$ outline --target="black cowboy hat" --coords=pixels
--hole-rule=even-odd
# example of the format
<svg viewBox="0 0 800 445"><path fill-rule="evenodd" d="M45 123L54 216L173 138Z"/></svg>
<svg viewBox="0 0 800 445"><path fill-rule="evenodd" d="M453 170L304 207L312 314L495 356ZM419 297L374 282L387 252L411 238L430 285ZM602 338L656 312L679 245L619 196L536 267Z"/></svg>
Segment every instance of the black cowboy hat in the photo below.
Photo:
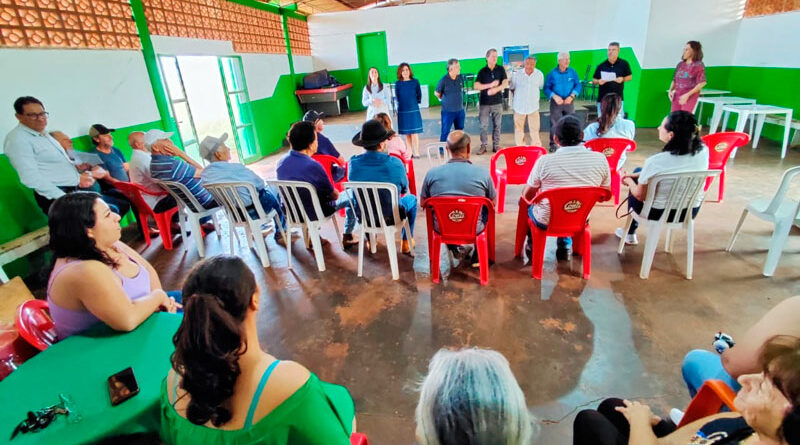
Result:
<svg viewBox="0 0 800 445"><path fill-rule="evenodd" d="M373 147L390 138L396 133L392 130L386 130L382 123L374 119L372 119L365 122L362 126L362 130L352 138L352 144L363 147Z"/></svg>

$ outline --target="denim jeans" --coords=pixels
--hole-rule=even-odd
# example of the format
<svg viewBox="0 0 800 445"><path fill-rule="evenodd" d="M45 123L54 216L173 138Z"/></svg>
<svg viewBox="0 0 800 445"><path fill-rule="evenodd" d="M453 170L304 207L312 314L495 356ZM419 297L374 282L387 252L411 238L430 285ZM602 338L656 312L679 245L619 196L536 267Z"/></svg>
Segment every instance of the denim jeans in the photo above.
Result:
<svg viewBox="0 0 800 445"><path fill-rule="evenodd" d="M274 195L268 190L266 188L259 190L259 201L265 212L268 213L274 209L277 213L282 229L286 230L286 218L279 198ZM280 232L276 229L275 233L276 235Z"/></svg>
<svg viewBox="0 0 800 445"><path fill-rule="evenodd" d="M442 128L441 131L440 142L445 142L450 132L450 128L454 125L456 130L463 130L465 121L465 110L463 109L453 112L441 111Z"/></svg>
<svg viewBox="0 0 800 445"><path fill-rule="evenodd" d="M406 217L408 221L411 233L411 237L413 238L416 216L417 212L418 204L416 196L409 194L400 197L398 203L400 208L404 210ZM408 238L404 228L402 235L404 240L408 239Z"/></svg>
<svg viewBox="0 0 800 445"><path fill-rule="evenodd" d="M352 194L350 190L346 190L340 194L335 203L335 209L337 210L345 209L344 234L352 234L355 228L357 220L356 216L350 203L351 196Z"/></svg>
<svg viewBox="0 0 800 445"><path fill-rule="evenodd" d="M571 237L557 237L557 249L569 249L572 245L572 241ZM529 206L528 212L529 216L533 222L536 227L542 230L547 230L547 225L543 224L536 220L533 213L533 206Z"/></svg>

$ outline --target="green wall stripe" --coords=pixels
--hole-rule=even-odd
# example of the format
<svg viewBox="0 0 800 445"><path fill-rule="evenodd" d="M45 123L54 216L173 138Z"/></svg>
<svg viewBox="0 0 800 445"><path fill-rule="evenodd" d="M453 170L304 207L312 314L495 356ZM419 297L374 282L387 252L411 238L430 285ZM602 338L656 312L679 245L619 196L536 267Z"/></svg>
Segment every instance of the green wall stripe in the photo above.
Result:
<svg viewBox="0 0 800 445"><path fill-rule="evenodd" d="M167 100L167 96L163 85L156 56L150 35L143 7L142 0L130 0L134 19L142 47L142 53L155 100L161 121L162 129L170 129L171 132L175 129L175 125L172 121Z"/></svg>

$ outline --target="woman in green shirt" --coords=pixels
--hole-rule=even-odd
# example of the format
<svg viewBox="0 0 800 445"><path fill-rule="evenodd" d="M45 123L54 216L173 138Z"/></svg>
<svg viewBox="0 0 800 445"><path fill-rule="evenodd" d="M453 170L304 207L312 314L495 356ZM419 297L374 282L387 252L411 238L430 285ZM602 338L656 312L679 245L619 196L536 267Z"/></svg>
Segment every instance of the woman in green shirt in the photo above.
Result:
<svg viewBox="0 0 800 445"><path fill-rule="evenodd" d="M256 319L260 301L259 291L252 273L239 257L219 256L197 264L184 284L184 319L173 339L175 351L171 359L173 367L162 384L161 401L161 439L169 445L209 443L224 444L312 445L321 444L348 444L355 425L354 404L346 388L323 382L301 365L294 362L278 360L259 347Z"/></svg>

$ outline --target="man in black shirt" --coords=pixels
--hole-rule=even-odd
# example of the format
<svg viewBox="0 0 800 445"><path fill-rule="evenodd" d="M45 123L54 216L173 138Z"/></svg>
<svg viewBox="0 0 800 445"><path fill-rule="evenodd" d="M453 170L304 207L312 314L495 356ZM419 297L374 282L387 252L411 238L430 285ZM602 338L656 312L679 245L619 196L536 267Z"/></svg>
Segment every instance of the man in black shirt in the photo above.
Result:
<svg viewBox="0 0 800 445"><path fill-rule="evenodd" d="M476 90L480 91L479 106L479 112L481 131L480 135L481 145L477 155L485 154L487 150L489 120L490 116L493 121L493 151L498 152L500 145L500 137L502 117L502 106L503 98L502 93L509 83L505 69L497 64L497 50L493 48L487 51L486 55L487 65L478 72L474 86Z"/></svg>
<svg viewBox="0 0 800 445"><path fill-rule="evenodd" d="M619 58L620 46L618 42L611 42L608 47L608 59L599 65L597 67L594 73L592 83L599 86L597 102L598 119L600 114L600 103L605 95L611 93L615 93L624 100L623 94L624 84L632 79L632 73L628 62Z"/></svg>

